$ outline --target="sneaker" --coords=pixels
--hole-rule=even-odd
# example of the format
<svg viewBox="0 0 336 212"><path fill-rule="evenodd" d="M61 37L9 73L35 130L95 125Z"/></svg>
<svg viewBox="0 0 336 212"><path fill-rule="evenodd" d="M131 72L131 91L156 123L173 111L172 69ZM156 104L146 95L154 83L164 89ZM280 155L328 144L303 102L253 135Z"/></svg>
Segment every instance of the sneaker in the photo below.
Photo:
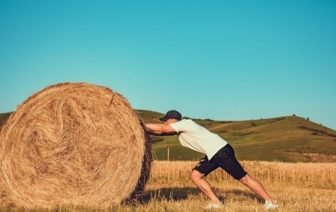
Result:
<svg viewBox="0 0 336 212"><path fill-rule="evenodd" d="M265 200L264 209L269 210L278 208L278 204L276 200L274 204L270 203L272 202L266 201Z"/></svg>
<svg viewBox="0 0 336 212"><path fill-rule="evenodd" d="M224 203L222 202L218 203L220 204L215 204L211 202L203 209L223 209L224 207Z"/></svg>

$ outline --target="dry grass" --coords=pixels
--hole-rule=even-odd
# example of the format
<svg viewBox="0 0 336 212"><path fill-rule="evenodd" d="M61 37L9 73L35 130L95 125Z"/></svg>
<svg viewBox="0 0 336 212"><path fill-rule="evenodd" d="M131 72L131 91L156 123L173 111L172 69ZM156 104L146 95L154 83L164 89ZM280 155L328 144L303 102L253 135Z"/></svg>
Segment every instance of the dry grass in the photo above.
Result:
<svg viewBox="0 0 336 212"><path fill-rule="evenodd" d="M327 154L311 153L304 153L304 155L308 158L309 158L314 162L325 163L336 162L336 155Z"/></svg>
<svg viewBox="0 0 336 212"><path fill-rule="evenodd" d="M290 212L329 212L336 211L336 163L292 163L262 162L242 161L242 164L251 175L260 180L270 195L279 201L280 208L273 211ZM107 209L101 208L88 208L77 206L68 206L58 207L49 211L106 211L129 212L183 212L187 211L198 212L206 211L201 208L209 202L208 198L198 190L188 177L196 162L188 161L153 161L150 180L147 184L144 192L135 204L130 205L124 204L119 204ZM258 212L263 211L263 201L246 187L236 181L220 170L219 169L207 176L215 191L225 202L225 212ZM10 207L7 202L7 206L3 207L2 211L8 209L12 211L25 211L16 207ZM47 211L42 209L35 209L34 211ZM3 195L3 201L7 198Z"/></svg>
<svg viewBox="0 0 336 212"><path fill-rule="evenodd" d="M280 202L280 208L276 211L302 211L306 212L325 211L336 211L336 163L291 163L243 161L242 164L249 173L252 176L259 180L270 194ZM191 169L195 166L195 162L175 162L155 161L151 174L151 179L147 188L150 192L159 193L163 191L164 194L160 196L163 202L171 202L170 207L175 208L175 211L184 211L178 208L184 208L190 211L203 211L200 207L206 205L208 200L202 193L200 193L190 181L189 176ZM219 169L209 175L208 179L215 189L216 193L225 200L225 211L263 211L262 205L263 201L246 187L233 179L223 171Z"/></svg>
<svg viewBox="0 0 336 212"><path fill-rule="evenodd" d="M14 204L28 208L41 207L51 207L57 205L69 204L105 207L119 203L125 200L130 200L142 191L148 178L151 161L150 146L143 128L143 123L124 97L108 88L85 83L63 83L50 86L34 94L21 104L10 117L3 127L0 134L1 148L1 163L3 180L1 183L6 186L8 196Z"/></svg>
<svg viewBox="0 0 336 212"><path fill-rule="evenodd" d="M294 163L270 162L242 161L241 163L249 174L260 181L274 185L300 185L300 187L306 187L308 188L312 186L323 189L326 188L331 188L336 189L336 163ZM174 161L170 162L166 161L155 161L155 162L152 168L151 177L153 179L189 181L189 175L196 162L184 161ZM210 181L230 183L239 185L239 182L236 181L225 172L220 169L217 169L206 178Z"/></svg>

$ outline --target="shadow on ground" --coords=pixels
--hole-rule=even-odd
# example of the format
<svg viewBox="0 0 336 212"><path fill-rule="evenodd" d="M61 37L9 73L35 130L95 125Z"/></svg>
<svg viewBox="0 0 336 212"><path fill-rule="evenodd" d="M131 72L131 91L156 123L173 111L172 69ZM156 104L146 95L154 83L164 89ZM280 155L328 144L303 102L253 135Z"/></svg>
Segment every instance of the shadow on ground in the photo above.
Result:
<svg viewBox="0 0 336 212"><path fill-rule="evenodd" d="M201 195L202 193L198 188L194 187L172 187L168 188L163 188L152 190L145 191L136 201L140 204L146 204L152 200L161 201L173 201L184 200L188 199L189 194L190 195ZM265 201L257 195L252 192L247 192L242 190L236 189L225 190L221 189L214 189L215 193L220 194L224 194L219 196L219 199L225 200L227 198L232 198L240 200L245 199L251 199L255 200L260 203L262 203Z"/></svg>

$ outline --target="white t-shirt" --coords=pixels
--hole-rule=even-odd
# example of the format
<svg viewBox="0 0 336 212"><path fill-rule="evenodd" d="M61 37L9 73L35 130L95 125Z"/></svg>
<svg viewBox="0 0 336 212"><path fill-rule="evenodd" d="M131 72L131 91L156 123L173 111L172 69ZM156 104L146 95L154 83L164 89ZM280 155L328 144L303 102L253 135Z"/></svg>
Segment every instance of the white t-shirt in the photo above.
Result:
<svg viewBox="0 0 336 212"><path fill-rule="evenodd" d="M206 154L209 160L223 147L228 143L228 142L223 139L218 135L211 132L205 128L199 125L192 120L188 119L183 119L183 120L170 124L171 127L175 129L178 134L178 138L181 144L181 145L196 151Z"/></svg>

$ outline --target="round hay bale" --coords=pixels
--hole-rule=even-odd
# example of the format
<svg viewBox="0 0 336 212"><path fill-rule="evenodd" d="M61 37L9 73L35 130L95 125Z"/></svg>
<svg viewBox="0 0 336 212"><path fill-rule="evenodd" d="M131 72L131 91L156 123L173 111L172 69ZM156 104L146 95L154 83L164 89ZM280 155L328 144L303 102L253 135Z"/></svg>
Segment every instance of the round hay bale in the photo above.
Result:
<svg viewBox="0 0 336 212"><path fill-rule="evenodd" d="M62 83L47 87L31 96L19 106L9 118L3 127L0 134L1 144L1 157L2 173L11 199L15 204L30 208L35 207L50 207L70 204L90 206L106 207L136 198L143 190L148 178L152 159L149 141L149 137L144 130L144 124L123 96L106 87L99 86L86 83Z"/></svg>

